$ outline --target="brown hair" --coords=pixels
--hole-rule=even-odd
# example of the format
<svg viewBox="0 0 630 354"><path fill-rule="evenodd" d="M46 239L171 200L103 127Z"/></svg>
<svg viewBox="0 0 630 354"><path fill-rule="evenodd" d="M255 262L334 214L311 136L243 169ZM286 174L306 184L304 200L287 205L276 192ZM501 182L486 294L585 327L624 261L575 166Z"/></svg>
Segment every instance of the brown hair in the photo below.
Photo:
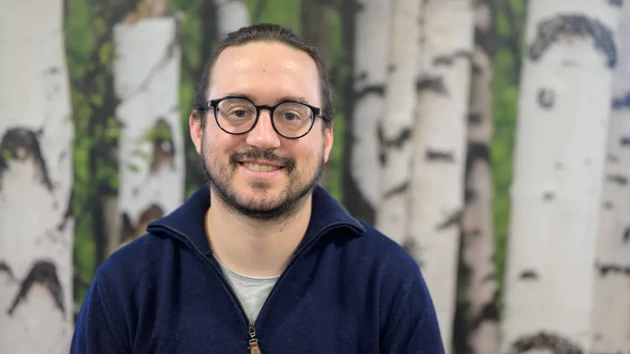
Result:
<svg viewBox="0 0 630 354"><path fill-rule="evenodd" d="M334 112L332 106L330 95L330 83L326 69L320 57L316 47L311 44L304 38L296 34L289 29L280 26L275 24L262 23L240 28L240 29L234 32L229 33L227 36L220 44L204 67L204 71L202 77L195 94L195 98L194 109L199 109L206 102L211 78L211 72L220 53L225 49L232 46L237 46L259 41L274 42L285 44L293 48L306 52L316 63L320 78L320 91L322 106L322 113L327 119L323 120L326 127L333 121Z"/></svg>

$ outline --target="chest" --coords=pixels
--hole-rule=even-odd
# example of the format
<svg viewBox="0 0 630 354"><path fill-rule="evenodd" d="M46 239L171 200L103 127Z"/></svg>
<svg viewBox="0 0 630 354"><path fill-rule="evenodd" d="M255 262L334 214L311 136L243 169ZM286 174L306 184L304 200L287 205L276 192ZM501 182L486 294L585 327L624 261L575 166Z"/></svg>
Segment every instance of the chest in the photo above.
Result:
<svg viewBox="0 0 630 354"><path fill-rule="evenodd" d="M253 335L257 340L262 354L285 353L377 353L379 340L378 314L374 296L367 288L363 289L349 272L329 269L325 266L305 263L297 265L278 280L265 300L255 323L251 326L236 295L220 271L208 265L198 266L192 264L180 269L187 275L174 271L161 278L161 283L153 285L149 297L138 309L137 325L133 334L134 353L250 353L249 342ZM194 275L195 282L183 282L182 279L190 279Z"/></svg>

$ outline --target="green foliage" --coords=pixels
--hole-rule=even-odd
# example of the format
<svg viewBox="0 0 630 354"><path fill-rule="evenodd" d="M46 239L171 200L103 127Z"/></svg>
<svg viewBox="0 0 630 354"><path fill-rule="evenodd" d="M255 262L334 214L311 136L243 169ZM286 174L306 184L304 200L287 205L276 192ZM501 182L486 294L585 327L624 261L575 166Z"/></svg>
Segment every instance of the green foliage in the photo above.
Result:
<svg viewBox="0 0 630 354"><path fill-rule="evenodd" d="M299 34L300 34L302 29L300 16L301 12L301 0L248 0L246 1L250 15L250 21L253 23L273 23L281 25L290 29Z"/></svg>
<svg viewBox="0 0 630 354"><path fill-rule="evenodd" d="M180 105L181 128L184 136L188 136L189 129L188 120L194 100L195 89L201 76L202 68L206 59L210 54L210 48L209 43L213 43L213 33L203 33L204 24L214 23L214 18L206 14L204 6L209 6L207 0L173 0L171 3L174 9L184 14L184 20L179 27L179 43L182 54L182 67L179 95ZM204 183L203 178L196 167L197 154L190 140L185 138L186 172L186 197L190 196ZM208 50L204 54L204 49Z"/></svg>
<svg viewBox="0 0 630 354"><path fill-rule="evenodd" d="M495 258L500 291L499 304L501 309L504 285L506 258L506 247L509 235L510 209L510 188L512 181L513 154L518 108L520 72L524 46L523 37L525 22L525 6L522 2L514 0L507 1L497 1L497 12L495 16L496 33L494 46L493 75L493 99L494 139L491 147L493 182L493 209L496 253Z"/></svg>

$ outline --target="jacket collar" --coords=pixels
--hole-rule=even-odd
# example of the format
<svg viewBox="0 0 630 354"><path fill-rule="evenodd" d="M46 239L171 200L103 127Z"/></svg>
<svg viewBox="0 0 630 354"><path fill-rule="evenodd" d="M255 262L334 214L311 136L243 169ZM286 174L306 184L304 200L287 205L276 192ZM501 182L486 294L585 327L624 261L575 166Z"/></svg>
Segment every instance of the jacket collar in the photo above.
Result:
<svg viewBox="0 0 630 354"><path fill-rule="evenodd" d="M181 206L169 214L150 223L146 230L150 232L155 232L166 227L171 235L187 239L195 244L198 249L206 254L211 254L205 231L205 213L210 206L211 199L209 187L205 186L200 188L189 197ZM316 186L313 192L311 218L303 242L314 236L327 227L334 224L347 227L354 235L358 235L365 231L365 226L355 218L321 186Z"/></svg>

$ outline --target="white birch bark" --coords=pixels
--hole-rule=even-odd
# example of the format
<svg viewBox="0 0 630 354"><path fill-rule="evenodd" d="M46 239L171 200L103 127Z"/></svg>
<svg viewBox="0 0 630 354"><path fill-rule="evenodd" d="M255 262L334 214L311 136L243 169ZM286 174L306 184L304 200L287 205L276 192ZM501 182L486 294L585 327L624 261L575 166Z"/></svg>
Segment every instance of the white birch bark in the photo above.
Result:
<svg viewBox="0 0 630 354"><path fill-rule="evenodd" d="M59 0L26 0L22 1L0 0L0 100L0 353L53 353L68 352L73 326L72 260L74 223L72 218L67 218L73 180L72 152L73 128L63 34L63 3Z"/></svg>
<svg viewBox="0 0 630 354"><path fill-rule="evenodd" d="M381 166L379 158L378 125L385 113L385 88L387 77L389 34L389 19L390 7L389 2L378 0L357 0L354 55L354 85L355 99L351 127L351 144L349 173L360 195L355 197L363 199L366 207L375 211L381 199L380 188L380 172Z"/></svg>
<svg viewBox="0 0 630 354"><path fill-rule="evenodd" d="M495 302L498 291L494 260L495 249L494 242L492 195L492 175L490 149L493 135L492 96L492 57L489 51L491 36L492 14L489 0L474 1L476 40L472 58L466 170L465 195L465 205L462 222L461 256L463 279L461 292L462 300L456 318L460 322L454 327L462 329L455 341L459 352L474 354L497 353L499 341L498 310Z"/></svg>
<svg viewBox="0 0 630 354"><path fill-rule="evenodd" d="M181 53L176 38L176 19L164 17L143 19L134 24L122 23L116 25L113 32L115 50L117 54L114 64L114 88L117 96L121 101L115 113L123 125L119 146L120 179L119 194L119 208L123 221L122 244L145 233L147 223L176 209L184 200L185 175L184 146L179 114L179 94Z"/></svg>
<svg viewBox="0 0 630 354"><path fill-rule="evenodd" d="M561 1L531 0L527 9L526 34L527 53L522 73L513 174L511 217L507 256L505 304L502 326L502 349L512 353L524 352L525 347L558 353L588 352L591 336L595 253L607 130L610 112L612 74L616 59L616 37L619 8L607 2L565 0Z"/></svg>
<svg viewBox="0 0 630 354"><path fill-rule="evenodd" d="M220 40L224 39L229 33L237 30L250 24L249 15L245 0L215 0L217 8L218 29Z"/></svg>
<svg viewBox="0 0 630 354"><path fill-rule="evenodd" d="M382 232L402 245L408 233L409 211L409 197L408 193L411 174L412 142L412 134L416 103L416 93L415 89L419 48L417 44L419 40L420 30L418 25L421 7L421 2L416 0L392 0L391 5L391 13L389 49L389 69L385 92L386 96L386 113L379 125L379 142L381 146L382 159L380 195L381 200L377 207L375 226Z"/></svg>
<svg viewBox="0 0 630 354"><path fill-rule="evenodd" d="M608 129L607 150L602 197L603 202L600 206L600 220L595 267L593 322L592 336L593 342L592 353L628 353L630 349L630 187L629 183L630 175L630 5L625 3L619 31L619 63L615 71L612 91L613 97L612 110Z"/></svg>
<svg viewBox="0 0 630 354"><path fill-rule="evenodd" d="M417 240L417 247L408 247L421 266L434 301L446 351L450 351L455 307L460 227L464 196L463 191L466 154L466 133L470 76L470 57L474 39L472 2L468 0L427 1L423 8L422 46L419 63L420 75L418 86L418 103L417 120L414 132L414 156L411 186L411 221L410 234Z"/></svg>

